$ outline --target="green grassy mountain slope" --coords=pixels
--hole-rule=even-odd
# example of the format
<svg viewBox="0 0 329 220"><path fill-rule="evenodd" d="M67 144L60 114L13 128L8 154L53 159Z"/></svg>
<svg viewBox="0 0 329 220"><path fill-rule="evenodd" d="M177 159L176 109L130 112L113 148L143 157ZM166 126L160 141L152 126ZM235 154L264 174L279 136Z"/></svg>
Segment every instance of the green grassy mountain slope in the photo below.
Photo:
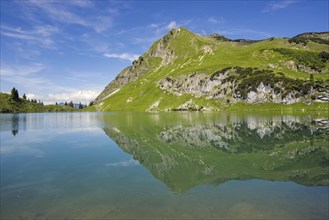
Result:
<svg viewBox="0 0 329 220"><path fill-rule="evenodd" d="M172 30L166 35L154 43L149 50L121 72L104 90L95 100L95 108L99 111L160 111L183 110L214 110L232 108L249 104L257 104L266 107L268 103L276 103L278 108L282 108L283 104L295 104L285 106L309 109L316 107L316 109L328 110L329 92L329 33L306 33L290 39L284 38L272 38L260 41L240 40L231 40L216 34L209 36L197 35L181 27Z"/></svg>
<svg viewBox="0 0 329 220"><path fill-rule="evenodd" d="M22 113L43 112L61 112L78 111L78 109L70 107L71 106L48 105L43 105L39 103L30 102L30 101L20 98L18 99L20 100L13 100L10 94L2 93L0 93L0 113Z"/></svg>

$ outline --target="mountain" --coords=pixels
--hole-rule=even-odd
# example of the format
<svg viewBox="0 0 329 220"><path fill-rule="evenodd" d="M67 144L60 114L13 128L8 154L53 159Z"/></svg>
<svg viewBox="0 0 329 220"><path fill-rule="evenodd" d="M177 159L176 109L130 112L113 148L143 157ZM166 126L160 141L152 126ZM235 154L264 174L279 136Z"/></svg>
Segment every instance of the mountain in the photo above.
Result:
<svg viewBox="0 0 329 220"><path fill-rule="evenodd" d="M329 185L328 174L329 156L328 152L329 132L329 121L320 115L300 115L262 114L256 114L229 113L225 112L201 114L195 113L178 113L163 113L154 114L132 113L116 113L103 115L104 131L122 150L130 154L154 176L164 183L173 191L178 192L186 191L198 185L209 184L217 185L232 180L263 179L273 181L293 181L302 185L315 186L325 186Z"/></svg>
<svg viewBox="0 0 329 220"><path fill-rule="evenodd" d="M232 109L236 107L261 105L271 104L271 108L285 108L294 106L308 109L313 106L317 109L328 110L329 94L329 32L313 33L305 33L292 38L273 38L257 41L240 39L232 40L216 34L205 36L193 33L181 27L171 31L152 45L149 50L132 63L132 65L121 71L113 81L109 83L95 101L95 108L99 111L142 111L207 110Z"/></svg>

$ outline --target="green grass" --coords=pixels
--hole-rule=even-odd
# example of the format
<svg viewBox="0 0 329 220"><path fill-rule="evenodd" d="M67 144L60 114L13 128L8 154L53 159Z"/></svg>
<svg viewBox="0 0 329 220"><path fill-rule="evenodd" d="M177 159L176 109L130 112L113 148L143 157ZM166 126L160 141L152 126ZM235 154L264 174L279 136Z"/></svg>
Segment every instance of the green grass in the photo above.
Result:
<svg viewBox="0 0 329 220"><path fill-rule="evenodd" d="M323 111L328 113L329 109L329 103L319 103L315 102L310 105L303 103L286 104L286 105L275 103L271 103L255 104L251 105L251 104L240 103L234 104L226 108L226 110L233 111L277 111L292 112L296 112Z"/></svg>
<svg viewBox="0 0 329 220"><path fill-rule="evenodd" d="M287 68L286 62L296 59L300 61L305 56L306 62L308 66L316 64L317 68L328 71L326 73L314 74L314 80L325 80L329 79L329 61L321 62L321 65L317 65L319 61L315 57L322 51L328 51L327 45L321 44L311 41L309 42L308 47L289 43L287 39L283 39L279 38L270 40L266 40L247 45L241 45L237 42L233 42L218 40L208 36L197 35L181 27L181 33L177 34L177 29L173 31L154 43L148 51L143 56L144 61L149 68L140 78L133 82L126 84L119 92L96 104L95 108L99 111L144 111L148 109L152 103L160 100L159 110L163 111L167 109L172 109L191 99L195 102L203 106L211 106L217 108L223 107L222 100L207 100L203 98L195 98L187 94L181 96L177 96L161 91L158 86L159 81L167 77L177 77L194 73L201 73L210 75L215 72L223 68L239 66L243 68L253 67L262 70L271 70L276 74L281 71L287 78L303 80L309 80L310 73L294 70ZM161 41L166 45L168 49L174 51L175 61L165 66L160 66L161 62L161 58L151 57L149 53L157 48ZM318 105L314 104L315 107L296 106L296 109L316 109ZM293 52L288 54L284 53L274 52L279 48L283 51ZM205 54L205 48L211 48L212 54ZM277 105L272 106L277 110ZM289 109L292 107L281 107ZM320 109L327 108L325 106ZM276 67L269 67L273 65Z"/></svg>
<svg viewBox="0 0 329 220"><path fill-rule="evenodd" d="M23 113L44 112L67 112L80 111L79 109L73 108L69 106L49 105L43 105L39 103L33 103L27 100L20 98L18 99L20 100L14 101L11 97L11 95L3 93L0 93L0 113Z"/></svg>

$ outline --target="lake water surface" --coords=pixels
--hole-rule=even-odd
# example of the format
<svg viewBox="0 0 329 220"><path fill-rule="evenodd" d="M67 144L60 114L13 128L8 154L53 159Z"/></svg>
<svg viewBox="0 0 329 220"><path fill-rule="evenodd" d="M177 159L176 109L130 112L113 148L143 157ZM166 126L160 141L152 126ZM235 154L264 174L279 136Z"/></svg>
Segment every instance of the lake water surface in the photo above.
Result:
<svg viewBox="0 0 329 220"><path fill-rule="evenodd" d="M1 129L1 219L328 219L329 126L327 113L312 115L241 113L45 113L43 114L0 114Z"/></svg>

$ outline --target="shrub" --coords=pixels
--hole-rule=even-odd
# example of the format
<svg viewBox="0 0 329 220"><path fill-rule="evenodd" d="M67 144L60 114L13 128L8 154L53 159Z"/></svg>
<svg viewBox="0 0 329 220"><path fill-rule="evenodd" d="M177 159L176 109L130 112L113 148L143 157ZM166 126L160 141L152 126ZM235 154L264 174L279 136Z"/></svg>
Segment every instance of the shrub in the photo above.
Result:
<svg viewBox="0 0 329 220"><path fill-rule="evenodd" d="M329 58L329 54L325 52L324 51L320 53L305 51L299 51L291 49L283 48L274 48L272 50L281 54L288 57L292 58L297 61L297 63L311 68L317 71L321 71L321 69L325 67L326 63L326 62Z"/></svg>
<svg viewBox="0 0 329 220"><path fill-rule="evenodd" d="M308 40L304 38L298 37L294 38L292 38L288 40L289 43L293 43L298 44L305 46L308 42Z"/></svg>

